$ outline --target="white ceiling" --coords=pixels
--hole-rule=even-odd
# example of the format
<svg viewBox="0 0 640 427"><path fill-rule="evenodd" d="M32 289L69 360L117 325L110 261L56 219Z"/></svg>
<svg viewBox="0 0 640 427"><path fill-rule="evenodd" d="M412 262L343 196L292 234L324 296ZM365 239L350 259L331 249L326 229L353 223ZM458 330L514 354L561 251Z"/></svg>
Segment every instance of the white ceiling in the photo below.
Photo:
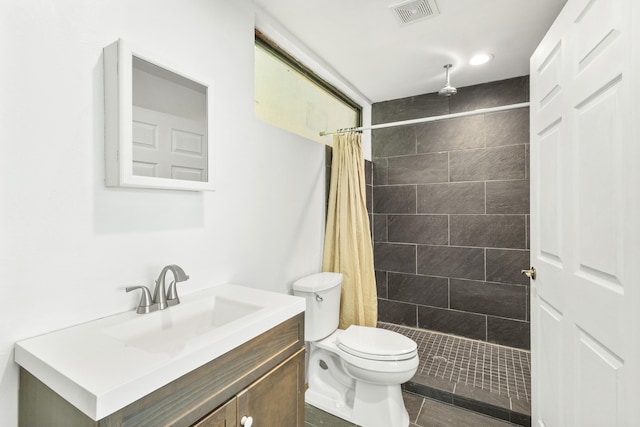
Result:
<svg viewBox="0 0 640 427"><path fill-rule="evenodd" d="M331 66L348 82L373 102L388 100L437 91L445 84L444 64L452 63L451 85L460 87L529 74L529 57L567 0L436 0L441 15L412 23L401 25L390 6L401 2L397 0L253 0L268 14L318 56ZM468 65L469 59L478 52L490 52L496 58L487 64L479 66Z"/></svg>

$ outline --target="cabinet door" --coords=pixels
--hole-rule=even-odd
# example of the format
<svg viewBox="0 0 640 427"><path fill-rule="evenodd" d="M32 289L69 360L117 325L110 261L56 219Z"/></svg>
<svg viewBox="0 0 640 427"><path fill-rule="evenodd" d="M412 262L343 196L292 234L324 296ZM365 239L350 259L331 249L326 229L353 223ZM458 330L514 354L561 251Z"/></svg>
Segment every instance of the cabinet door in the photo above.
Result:
<svg viewBox="0 0 640 427"><path fill-rule="evenodd" d="M304 427L304 349L301 350L276 367L266 375L237 395L238 423L245 416L253 418L252 427Z"/></svg>
<svg viewBox="0 0 640 427"><path fill-rule="evenodd" d="M237 425L236 419L237 407L237 402L235 397L217 409L195 424L193 427L236 427Z"/></svg>

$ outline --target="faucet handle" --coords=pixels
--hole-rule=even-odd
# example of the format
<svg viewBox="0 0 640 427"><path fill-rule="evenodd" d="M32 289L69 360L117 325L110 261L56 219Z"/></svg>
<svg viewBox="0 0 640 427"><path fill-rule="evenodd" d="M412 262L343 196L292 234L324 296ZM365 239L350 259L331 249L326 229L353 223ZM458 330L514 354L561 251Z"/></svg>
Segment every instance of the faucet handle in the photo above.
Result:
<svg viewBox="0 0 640 427"><path fill-rule="evenodd" d="M126 292L130 292L141 288L142 292L140 302L136 312L139 314L144 314L149 313L157 309L157 305L153 304L151 294L149 290L146 286L133 286L125 288Z"/></svg>
<svg viewBox="0 0 640 427"><path fill-rule="evenodd" d="M167 291L167 305L170 306L176 305L180 303L180 301L177 292L177 284L176 280L172 280L170 284Z"/></svg>

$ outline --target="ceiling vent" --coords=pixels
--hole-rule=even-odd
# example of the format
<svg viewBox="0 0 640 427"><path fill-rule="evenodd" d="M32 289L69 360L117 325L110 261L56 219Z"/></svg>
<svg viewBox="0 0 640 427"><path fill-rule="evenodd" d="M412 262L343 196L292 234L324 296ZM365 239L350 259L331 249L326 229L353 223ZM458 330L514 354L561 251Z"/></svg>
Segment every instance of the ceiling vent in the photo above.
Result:
<svg viewBox="0 0 640 427"><path fill-rule="evenodd" d="M435 0L410 0L388 6L393 9L397 17L402 24L406 24L414 22L439 15L440 14Z"/></svg>

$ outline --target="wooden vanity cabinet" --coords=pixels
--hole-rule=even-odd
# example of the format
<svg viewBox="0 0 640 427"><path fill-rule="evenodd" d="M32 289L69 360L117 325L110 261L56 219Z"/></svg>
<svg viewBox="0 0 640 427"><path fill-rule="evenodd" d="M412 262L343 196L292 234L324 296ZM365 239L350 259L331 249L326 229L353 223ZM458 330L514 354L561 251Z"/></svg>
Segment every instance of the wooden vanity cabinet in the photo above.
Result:
<svg viewBox="0 0 640 427"><path fill-rule="evenodd" d="M304 427L304 313L300 313L255 338L100 420L92 420L24 369L21 369L19 397L19 426L24 427L128 427L140 426L159 427L165 426L180 427L241 427L240 421L244 415L253 417L253 427Z"/></svg>
<svg viewBox="0 0 640 427"><path fill-rule="evenodd" d="M240 421L244 416L253 418L253 426L304 426L304 404L300 397L304 392L304 371L305 365L304 349L294 355L260 379L252 384L231 400L194 425L194 427L233 427L240 426Z"/></svg>

